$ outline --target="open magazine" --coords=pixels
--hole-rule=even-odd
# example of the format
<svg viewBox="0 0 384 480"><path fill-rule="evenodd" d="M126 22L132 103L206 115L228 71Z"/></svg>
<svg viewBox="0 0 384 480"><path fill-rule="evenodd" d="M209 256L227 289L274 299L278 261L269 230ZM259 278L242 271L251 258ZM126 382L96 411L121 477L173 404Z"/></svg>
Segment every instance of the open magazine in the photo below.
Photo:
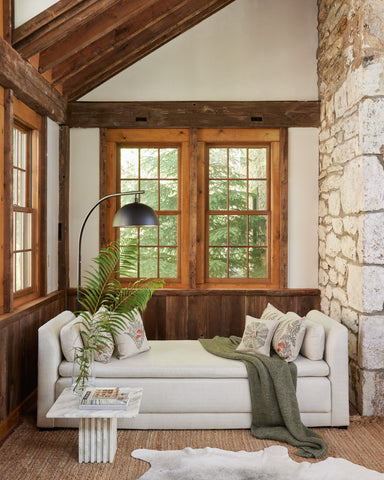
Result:
<svg viewBox="0 0 384 480"><path fill-rule="evenodd" d="M131 388L113 387L94 387L92 388L86 388L81 398L79 408L82 409L101 409L122 410L126 409L129 403Z"/></svg>

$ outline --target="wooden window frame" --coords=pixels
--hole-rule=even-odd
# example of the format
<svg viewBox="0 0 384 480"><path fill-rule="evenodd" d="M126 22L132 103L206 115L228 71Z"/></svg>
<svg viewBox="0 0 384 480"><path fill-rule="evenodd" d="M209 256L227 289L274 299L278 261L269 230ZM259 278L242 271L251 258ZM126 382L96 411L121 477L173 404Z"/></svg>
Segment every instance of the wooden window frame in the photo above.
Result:
<svg viewBox="0 0 384 480"><path fill-rule="evenodd" d="M101 167L102 175L105 181L100 186L101 196L120 191L117 179L118 164L117 159L117 149L121 146L134 146L141 147L145 146L178 147L180 152L179 167L179 211L180 227L178 231L178 277L174 279L166 279L166 288L188 288L189 284L188 271L188 250L180 247L189 243L189 222L185 220L189 218L189 186L187 181L189 166L189 131L184 129L128 130L106 130L106 146L100 150L106 152L106 162L102 162ZM114 214L120 206L121 197L115 197L105 202L105 207L100 210L100 225L104 225L100 237L100 246L104 246L117 238L116 231L112 226L112 222ZM140 200L145 204L145 193ZM103 171L102 165L107 164ZM122 285L126 283L122 278Z"/></svg>
<svg viewBox="0 0 384 480"><path fill-rule="evenodd" d="M167 135L181 137L184 145L184 156L182 162L180 197L183 204L181 243L183 247L181 261L182 276L180 282L166 283L164 288L213 290L228 289L274 289L287 287L287 256L288 220L287 216L288 202L288 148L287 141L288 137L286 128L263 129L216 129L212 128L194 129L178 129L101 129L100 168L100 196L116 192L116 144L166 142ZM215 144L242 145L268 145L271 151L271 183L272 189L270 193L271 205L271 236L270 255L273 259L272 268L267 279L229 279L225 281L206 280L206 263L205 240L207 236L206 215L207 183L205 152L206 146ZM100 210L100 246L103 247L115 238L112 225L113 216L120 203L113 199Z"/></svg>
<svg viewBox="0 0 384 480"><path fill-rule="evenodd" d="M46 118L42 117L16 98L11 90L4 90L4 168L3 172L4 184L4 202L1 206L4 223L4 228L2 232L2 242L4 258L2 275L5 280L1 294L2 313L10 313L16 308L46 294ZM30 166L32 175L31 188L31 204L26 210L33 212L32 241L32 287L16 292L13 291L14 278L13 257L13 243L14 239L13 230L14 211L18 211L19 207L13 205L13 131L15 126L21 130L29 131L31 136L31 148L30 153L33 158Z"/></svg>

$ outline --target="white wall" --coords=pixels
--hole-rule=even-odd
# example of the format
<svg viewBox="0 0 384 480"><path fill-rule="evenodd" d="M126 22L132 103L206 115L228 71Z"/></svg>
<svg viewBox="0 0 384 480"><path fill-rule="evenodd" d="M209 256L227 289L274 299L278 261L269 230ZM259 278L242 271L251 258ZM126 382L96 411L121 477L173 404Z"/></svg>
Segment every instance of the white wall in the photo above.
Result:
<svg viewBox="0 0 384 480"><path fill-rule="evenodd" d="M317 45L317 0L238 0L162 47L83 97L82 100L97 101L182 100L312 100L318 98L316 53Z"/></svg>
<svg viewBox="0 0 384 480"><path fill-rule="evenodd" d="M47 294L57 290L58 286L58 226L59 204L59 126L48 118L47 127L47 216Z"/></svg>
<svg viewBox="0 0 384 480"><path fill-rule="evenodd" d="M288 183L288 287L293 288L318 288L318 154L318 128L290 128L288 136L288 156L289 160Z"/></svg>
<svg viewBox="0 0 384 480"><path fill-rule="evenodd" d="M78 248L78 242L80 230L84 219L89 211L99 198L99 129L71 129L70 138L70 188L69 195L70 199L69 206L69 235L70 241L69 250L70 260L69 273L71 286L76 287L78 283L77 274ZM82 260L85 269L86 269L90 259L97 255L99 244L99 231L98 210L96 209L90 217L85 227L83 237Z"/></svg>

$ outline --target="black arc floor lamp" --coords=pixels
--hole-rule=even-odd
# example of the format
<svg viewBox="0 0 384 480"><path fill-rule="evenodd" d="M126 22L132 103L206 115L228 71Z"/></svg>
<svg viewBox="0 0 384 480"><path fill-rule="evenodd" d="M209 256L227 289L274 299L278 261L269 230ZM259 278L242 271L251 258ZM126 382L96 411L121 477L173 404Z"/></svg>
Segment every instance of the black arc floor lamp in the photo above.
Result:
<svg viewBox="0 0 384 480"><path fill-rule="evenodd" d="M85 225L89 217L99 204L108 199L114 197L129 195L135 195L135 201L122 206L115 214L113 221L113 227L146 226L155 226L159 225L158 217L154 210L150 207L138 201L138 195L146 193L143 189L136 191L132 191L115 193L104 196L90 209L84 220L80 231L78 247L78 276L77 299L77 309L80 310L81 280L81 256L82 238Z"/></svg>

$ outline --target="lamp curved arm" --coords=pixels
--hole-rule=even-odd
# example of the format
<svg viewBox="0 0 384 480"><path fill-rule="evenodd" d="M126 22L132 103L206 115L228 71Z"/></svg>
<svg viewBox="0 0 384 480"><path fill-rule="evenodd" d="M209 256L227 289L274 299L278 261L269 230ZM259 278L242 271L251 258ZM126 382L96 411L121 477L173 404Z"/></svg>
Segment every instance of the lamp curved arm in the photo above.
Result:
<svg viewBox="0 0 384 480"><path fill-rule="evenodd" d="M82 225L79 236L78 249L78 276L77 299L77 310L80 310L81 306L80 305L81 279L81 254L82 238L85 225L89 217L99 204L108 199L113 197L129 195L136 195L136 201L137 199L137 195L146 193L144 190L140 190L136 191L132 191L115 193L107 195L99 199L95 205L90 209L83 222Z"/></svg>

